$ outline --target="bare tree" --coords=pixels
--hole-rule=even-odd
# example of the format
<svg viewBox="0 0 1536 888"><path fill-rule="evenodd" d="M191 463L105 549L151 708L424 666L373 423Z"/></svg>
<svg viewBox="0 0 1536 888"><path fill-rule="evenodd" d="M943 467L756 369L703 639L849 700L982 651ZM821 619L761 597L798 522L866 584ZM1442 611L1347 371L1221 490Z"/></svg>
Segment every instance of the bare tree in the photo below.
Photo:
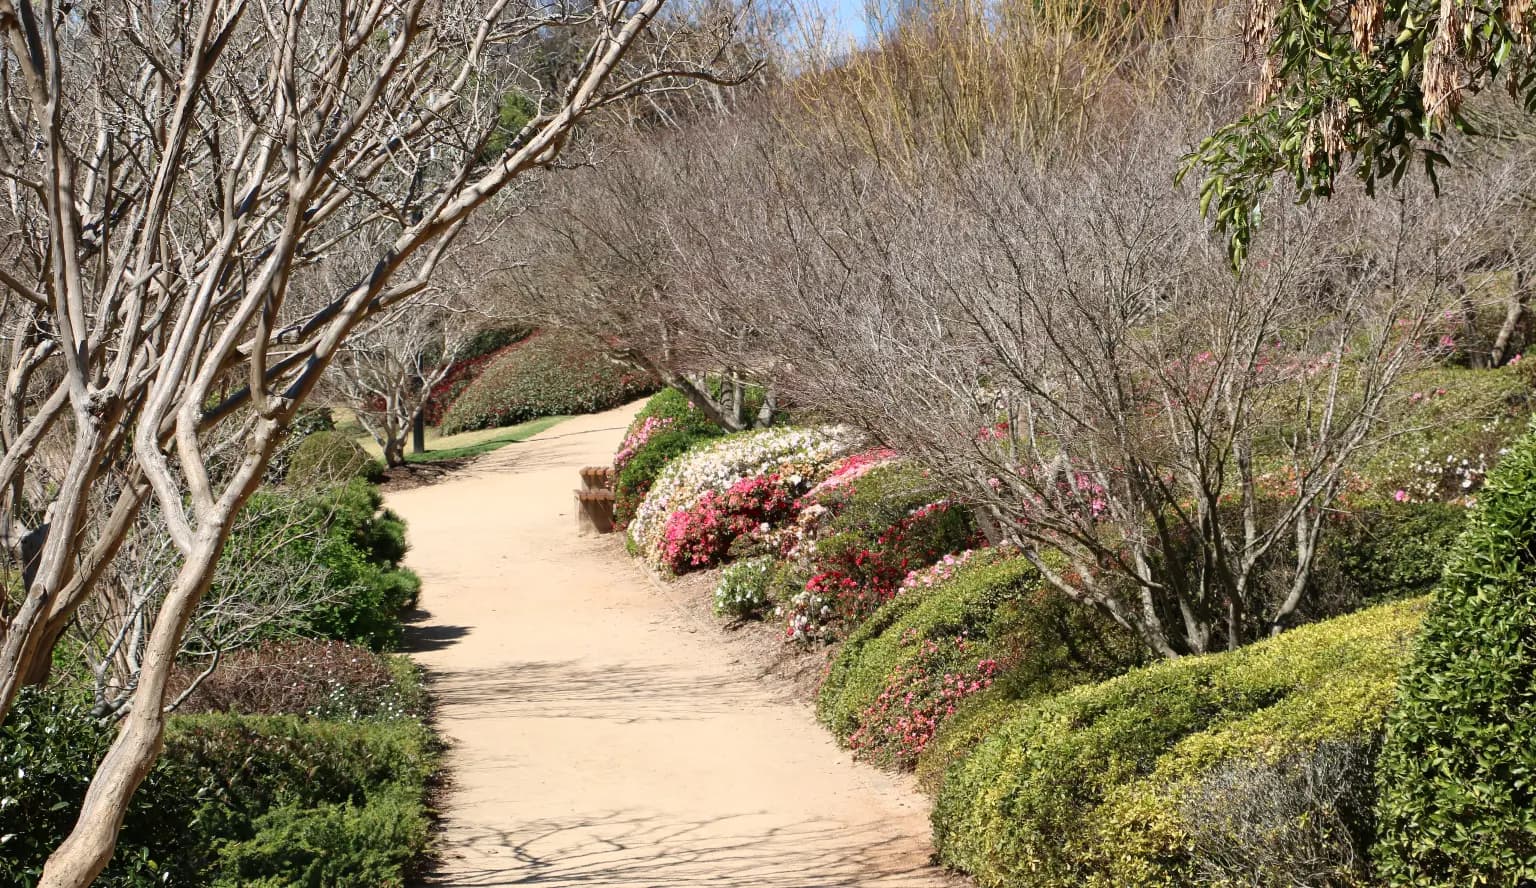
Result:
<svg viewBox="0 0 1536 888"><path fill-rule="evenodd" d="M5 324L10 346L0 476L25 591L0 634L0 716L24 684L45 679L54 643L113 562L147 499L153 497L177 556L178 569L155 613L127 714L87 793L76 827L46 864L42 887L89 885L109 859L126 805L162 748L166 681L238 513L259 483L279 436L356 328L426 287L437 264L470 217L525 172L552 164L580 121L605 107L695 78L729 83L702 58L676 57L664 39L634 53L638 37L661 18L663 0L564 5L498 0L452 4L434 0L255 0L47 2L0 0L0 30L4 36L0 173L3 177ZM528 44L553 31L579 35L580 61L556 90L540 90L524 70ZM318 263L358 242L378 244L363 276L329 292L304 286ZM535 113L497 154L485 156L504 95L514 88L532 97ZM243 449L227 466L209 463L206 436L232 422Z"/></svg>
<svg viewBox="0 0 1536 888"><path fill-rule="evenodd" d="M1440 322L1464 300L1469 282L1518 273L1531 254L1504 219L1530 189L1529 164L1481 165L1478 201L1449 201L1411 188L1378 205L1346 194L1325 208L1264 204L1272 237L1235 276L1222 245L1172 185L1180 153L1242 94L1222 77L1234 43L1181 55L1152 40L1144 56L1165 59L1165 80L1139 91L1102 80L1095 87L1130 99L1025 135L1039 151L1015 152L1020 135L982 119L968 147L895 141L880 116L862 133L824 123L833 113L772 106L701 127L670 153L636 142L637 156L593 179L573 179L542 244L565 294L591 316L622 318L623 333L682 367L768 367L787 398L856 425L927 465L954 494L982 510L994 538L1016 542L1063 593L1105 612L1167 658L1235 646L1280 631L1307 611L1314 558L1354 468L1383 439L1399 379L1437 354ZM833 82L826 103L848 102Z"/></svg>
<svg viewBox="0 0 1536 888"><path fill-rule="evenodd" d="M435 288L429 293L418 294L383 314L350 337L339 358L333 384L381 449L387 467L404 465L408 437L425 421L424 413L434 388L446 377L465 345L488 324L488 318L459 292Z"/></svg>

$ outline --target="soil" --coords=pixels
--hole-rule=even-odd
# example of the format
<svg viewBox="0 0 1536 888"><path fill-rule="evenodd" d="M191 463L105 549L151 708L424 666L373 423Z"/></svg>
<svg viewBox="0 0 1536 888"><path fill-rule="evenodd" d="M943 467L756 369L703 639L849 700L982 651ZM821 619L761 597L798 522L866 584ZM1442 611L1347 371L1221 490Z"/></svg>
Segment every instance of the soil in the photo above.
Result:
<svg viewBox="0 0 1536 888"><path fill-rule="evenodd" d="M424 578L423 609L408 635L413 654L425 667L438 702L437 723L448 744L439 859L427 883L444 886L724 886L728 888L818 888L825 885L918 888L961 884L929 865L927 803L909 779L853 762L814 721L806 701L826 661L826 650L787 648L770 625L724 626L708 612L710 574L663 584L625 554L618 538L579 535L573 497L579 467L606 463L618 444L632 407L565 422L549 433L487 455L428 485L389 493L389 505L408 519L413 549L407 561Z"/></svg>

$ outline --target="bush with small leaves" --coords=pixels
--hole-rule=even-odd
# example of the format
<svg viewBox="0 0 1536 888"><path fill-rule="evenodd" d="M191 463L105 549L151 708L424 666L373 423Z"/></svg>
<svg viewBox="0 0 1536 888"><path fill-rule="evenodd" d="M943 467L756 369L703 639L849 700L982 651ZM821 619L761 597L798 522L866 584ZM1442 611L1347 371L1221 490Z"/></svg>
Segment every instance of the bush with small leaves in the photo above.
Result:
<svg viewBox="0 0 1536 888"><path fill-rule="evenodd" d="M454 401L444 414L440 428L445 435L466 431L507 426L546 416L592 413L614 408L656 390L657 382L652 375L620 364L603 355L591 342L566 332L542 332L497 355Z"/></svg>
<svg viewBox="0 0 1536 888"><path fill-rule="evenodd" d="M714 609L716 614L736 619L749 619L760 615L770 604L769 587L774 575L775 561L771 556L758 556L728 565L722 571L714 593Z"/></svg>
<svg viewBox="0 0 1536 888"><path fill-rule="evenodd" d="M1481 489L1467 529L1455 546L1414 657L1405 672L1400 698L1390 715L1380 766L1378 815L1382 833L1376 855L1387 884L1415 888L1536 885L1536 640L1536 428L1516 443Z"/></svg>

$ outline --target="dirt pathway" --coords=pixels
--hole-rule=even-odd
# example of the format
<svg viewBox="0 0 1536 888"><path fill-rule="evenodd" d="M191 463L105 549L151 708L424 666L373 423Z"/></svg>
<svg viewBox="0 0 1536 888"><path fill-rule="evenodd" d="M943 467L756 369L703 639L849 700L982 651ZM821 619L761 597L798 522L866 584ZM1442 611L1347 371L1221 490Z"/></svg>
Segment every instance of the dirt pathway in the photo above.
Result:
<svg viewBox="0 0 1536 888"><path fill-rule="evenodd" d="M423 618L414 630L414 646L440 701L440 727L451 744L443 860L432 884L450 886L721 886L740 888L819 888L823 886L934 886L951 884L928 866L926 803L888 775L849 761L801 705L779 699L733 660L726 642L659 593L611 539L577 536L571 499L579 467L607 462L631 413L628 409L568 421L527 443L510 445L440 484L391 494L389 503L409 521L413 549L408 561L424 578Z"/></svg>

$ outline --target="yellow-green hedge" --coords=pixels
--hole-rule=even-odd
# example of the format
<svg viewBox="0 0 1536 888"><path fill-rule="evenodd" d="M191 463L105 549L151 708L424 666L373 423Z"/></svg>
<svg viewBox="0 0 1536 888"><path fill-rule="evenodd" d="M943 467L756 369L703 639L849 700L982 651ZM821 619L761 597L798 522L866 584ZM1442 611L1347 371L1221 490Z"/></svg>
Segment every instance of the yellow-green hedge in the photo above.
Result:
<svg viewBox="0 0 1536 888"><path fill-rule="evenodd" d="M973 874L981 886L1067 887L1185 886L1193 881L1193 843L1179 812L1184 793L1214 767L1229 762L1277 762L1329 742L1366 739L1378 732L1425 607L1424 598L1384 606L1301 628L1234 652L1158 663L1100 684L1080 687L1034 704L1024 705L951 770L939 795L933 817L936 845L942 862Z"/></svg>

